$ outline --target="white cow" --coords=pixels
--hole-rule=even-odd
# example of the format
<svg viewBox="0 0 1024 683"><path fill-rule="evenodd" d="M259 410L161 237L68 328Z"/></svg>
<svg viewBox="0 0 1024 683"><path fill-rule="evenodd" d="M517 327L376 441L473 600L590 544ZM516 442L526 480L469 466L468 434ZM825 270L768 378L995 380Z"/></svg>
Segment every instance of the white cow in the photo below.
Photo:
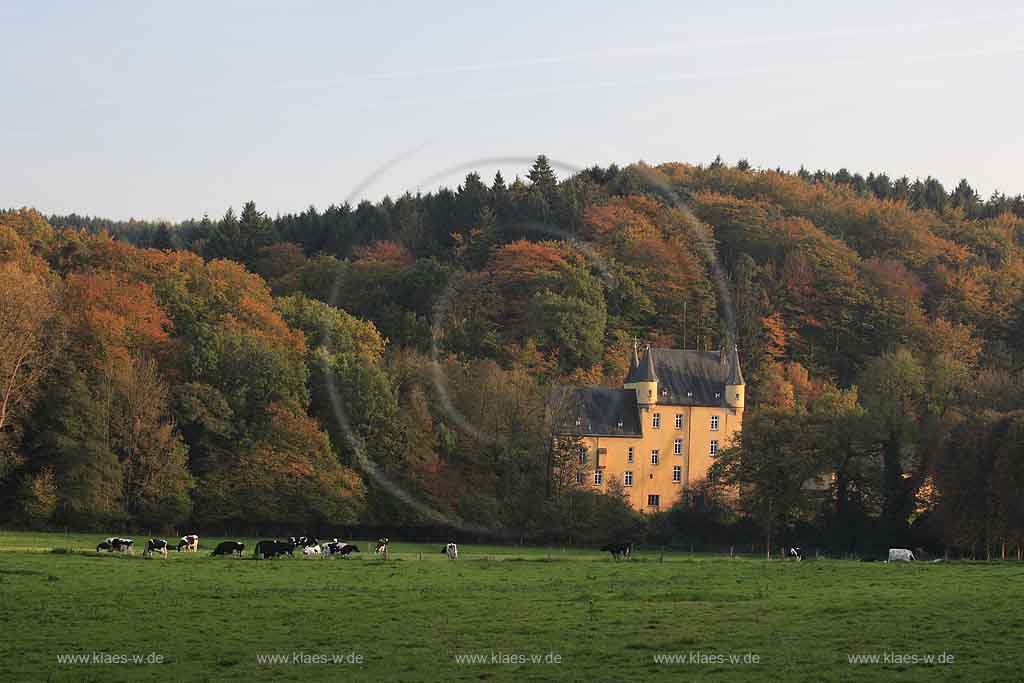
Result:
<svg viewBox="0 0 1024 683"><path fill-rule="evenodd" d="M305 546L302 551L304 556L316 556L321 555L321 547L318 545L312 545L308 546Z"/></svg>
<svg viewBox="0 0 1024 683"><path fill-rule="evenodd" d="M889 548L888 562L903 561L914 561L916 558L910 549L901 549Z"/></svg>

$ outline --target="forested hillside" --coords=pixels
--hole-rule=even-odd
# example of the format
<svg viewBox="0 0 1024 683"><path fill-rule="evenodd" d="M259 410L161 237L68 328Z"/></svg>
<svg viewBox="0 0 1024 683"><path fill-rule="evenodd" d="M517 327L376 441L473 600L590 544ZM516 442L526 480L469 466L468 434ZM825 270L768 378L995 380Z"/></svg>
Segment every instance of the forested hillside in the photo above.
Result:
<svg viewBox="0 0 1024 683"><path fill-rule="evenodd" d="M0 214L0 367L5 378L0 469L6 523L69 526L202 524L228 526L465 524L530 537L586 539L636 522L618 497L558 486L548 470L565 455L552 449L544 417L554 383L620 385L634 337L659 345L706 349L738 343L751 398L742 445L723 454L717 475L749 492L742 502L764 531L817 533L845 549L900 534L975 549L1024 541L1022 415L1024 200L997 195L983 202L965 181L949 194L935 181L891 180L883 175L786 173L715 164L594 168L560 180L542 156L523 180L469 176L455 189L269 218L250 201L239 212L172 225L42 216L28 209ZM733 514L701 494L645 525L651 538L712 540L739 535ZM707 243L715 245L720 269L708 258ZM825 476L827 492L807 485Z"/></svg>

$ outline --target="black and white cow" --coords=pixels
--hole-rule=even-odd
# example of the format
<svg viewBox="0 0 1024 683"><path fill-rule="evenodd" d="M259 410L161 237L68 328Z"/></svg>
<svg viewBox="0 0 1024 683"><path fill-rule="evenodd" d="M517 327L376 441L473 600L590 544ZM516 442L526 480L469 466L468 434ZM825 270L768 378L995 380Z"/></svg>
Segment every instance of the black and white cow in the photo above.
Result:
<svg viewBox="0 0 1024 683"><path fill-rule="evenodd" d="M458 557L458 550L457 545L453 542L449 542L441 549L441 553L446 555L449 560L456 560Z"/></svg>
<svg viewBox="0 0 1024 683"><path fill-rule="evenodd" d="M212 556L217 556L234 555L241 557L245 547L244 543L233 541L223 541L216 546L212 553Z"/></svg>
<svg viewBox="0 0 1024 683"><path fill-rule="evenodd" d="M329 543L322 545L322 556L326 558L339 556L345 558L355 552L361 552L359 548L355 544L351 544L334 539Z"/></svg>
<svg viewBox="0 0 1024 683"><path fill-rule="evenodd" d="M798 561L802 561L802 551L800 547L791 547L789 550L788 556Z"/></svg>
<svg viewBox="0 0 1024 683"><path fill-rule="evenodd" d="M176 549L180 552L197 552L199 547L199 536L195 534L192 534L181 537Z"/></svg>
<svg viewBox="0 0 1024 683"><path fill-rule="evenodd" d="M388 549L389 539L385 537L378 539L375 554L387 558L388 556Z"/></svg>
<svg viewBox="0 0 1024 683"><path fill-rule="evenodd" d="M98 544L96 551L98 552L102 551L113 552L133 553L133 540L127 538L111 537Z"/></svg>
<svg viewBox="0 0 1024 683"><path fill-rule="evenodd" d="M631 558L633 547L633 543L629 542L620 542L616 543L609 543L599 549L604 552L609 552L614 560L618 560L621 557L627 560Z"/></svg>
<svg viewBox="0 0 1024 683"><path fill-rule="evenodd" d="M152 538L147 541L143 555L147 557L159 552L165 559L167 556L169 545L165 539L158 539Z"/></svg>

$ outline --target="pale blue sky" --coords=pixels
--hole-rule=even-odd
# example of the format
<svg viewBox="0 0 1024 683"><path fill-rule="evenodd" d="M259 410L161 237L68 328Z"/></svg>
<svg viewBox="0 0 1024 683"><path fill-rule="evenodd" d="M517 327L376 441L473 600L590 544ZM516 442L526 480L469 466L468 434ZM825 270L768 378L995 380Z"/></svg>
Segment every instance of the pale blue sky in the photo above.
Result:
<svg viewBox="0 0 1024 683"><path fill-rule="evenodd" d="M489 176L495 168L476 159L546 155L573 165L673 161L706 162L719 153L729 162L746 157L756 166L826 168L936 176L950 187L964 175L983 193L1024 191L1024 9L1003 3L795 2L780 10L765 3L681 2L506 2L489 9L439 3L245 2L0 2L0 207L31 205L45 212L78 212L111 217L181 218L221 212L250 198L273 214L343 201L357 190L371 198L435 187L440 169L478 167ZM524 165L502 164L508 178L524 171ZM399 158L366 185L368 175ZM444 180L455 185L464 171Z"/></svg>

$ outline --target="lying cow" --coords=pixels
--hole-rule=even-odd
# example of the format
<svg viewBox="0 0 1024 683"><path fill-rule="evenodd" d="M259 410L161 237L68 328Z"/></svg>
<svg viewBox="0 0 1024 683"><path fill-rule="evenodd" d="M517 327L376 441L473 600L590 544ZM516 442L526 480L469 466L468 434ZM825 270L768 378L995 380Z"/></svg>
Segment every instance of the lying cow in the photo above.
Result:
<svg viewBox="0 0 1024 683"><path fill-rule="evenodd" d="M913 561L916 559L913 553L908 549L900 549L890 548L888 552L888 562L903 561Z"/></svg>
<svg viewBox="0 0 1024 683"><path fill-rule="evenodd" d="M199 536L195 534L191 534L182 537L177 546L178 552L197 552L199 547Z"/></svg>
<svg viewBox="0 0 1024 683"><path fill-rule="evenodd" d="M152 538L147 541L143 555L147 557L157 553L161 554L166 559L169 547L168 542L164 539L154 539Z"/></svg>
<svg viewBox="0 0 1024 683"><path fill-rule="evenodd" d="M115 537L111 537L97 545L96 551L118 552L133 553L133 540L124 538Z"/></svg>
<svg viewBox="0 0 1024 683"><path fill-rule="evenodd" d="M291 542L283 542L275 540L265 540L259 542L256 546L254 554L257 559L268 559L286 555L290 557L294 557L294 550L296 546Z"/></svg>
<svg viewBox="0 0 1024 683"><path fill-rule="evenodd" d="M233 541L223 541L216 546L212 553L212 556L221 556L232 555L241 557L245 547L244 543Z"/></svg>
<svg viewBox="0 0 1024 683"><path fill-rule="evenodd" d="M622 557L630 560L633 547L633 544L629 542L622 542L618 543L609 543L599 549L604 552L609 552L614 560L618 560Z"/></svg>
<svg viewBox="0 0 1024 683"><path fill-rule="evenodd" d="M449 560L456 560L458 557L458 550L457 545L453 542L449 542L441 549L441 553L446 555Z"/></svg>
<svg viewBox="0 0 1024 683"><path fill-rule="evenodd" d="M321 555L321 547L318 545L306 545L302 551L304 556L316 556Z"/></svg>
<svg viewBox="0 0 1024 683"><path fill-rule="evenodd" d="M361 552L356 545L338 541L336 539L331 542L326 544L322 547L322 554L324 558L328 557L339 556L346 558L354 552Z"/></svg>

